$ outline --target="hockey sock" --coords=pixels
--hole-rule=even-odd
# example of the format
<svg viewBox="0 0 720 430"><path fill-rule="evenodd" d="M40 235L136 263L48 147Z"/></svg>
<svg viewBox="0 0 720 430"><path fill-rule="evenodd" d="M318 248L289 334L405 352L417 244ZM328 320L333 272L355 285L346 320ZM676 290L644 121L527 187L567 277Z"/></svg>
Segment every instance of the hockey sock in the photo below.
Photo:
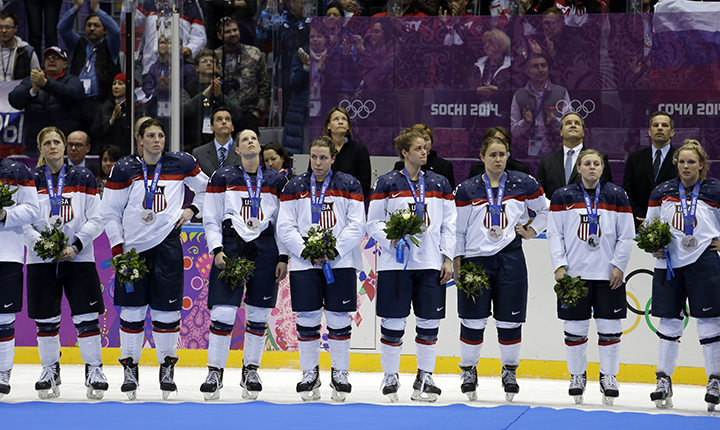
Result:
<svg viewBox="0 0 720 430"><path fill-rule="evenodd" d="M348 326L340 329L335 329L329 328L328 342L332 368L336 370L349 370L350 356L349 352L350 350L351 327L349 324Z"/></svg>
<svg viewBox="0 0 720 430"><path fill-rule="evenodd" d="M461 359L460 364L463 366L477 366L482 347L484 340L484 328L478 330L469 328L463 324L461 324L460 337L460 349Z"/></svg>
<svg viewBox="0 0 720 430"><path fill-rule="evenodd" d="M404 334L404 330L393 330L381 325L381 363L382 369L385 374L394 374L399 373L399 368Z"/></svg>
<svg viewBox="0 0 720 430"><path fill-rule="evenodd" d="M99 325L99 321L95 319L96 320L79 322L75 325L77 332L78 340L78 344L83 362L92 366L98 366L102 364L101 345L101 338Z"/></svg>
<svg viewBox="0 0 720 430"><path fill-rule="evenodd" d="M417 368L430 373L434 372L436 359L437 337L439 329L437 328L426 328L416 327L416 339L415 337L417 360Z"/></svg>
<svg viewBox="0 0 720 430"><path fill-rule="evenodd" d="M225 369L229 352L231 346L233 326L216 321L211 321L208 348L208 366Z"/></svg>
<svg viewBox="0 0 720 430"><path fill-rule="evenodd" d="M41 364L44 367L50 366L60 361L60 350L59 329L60 323L59 322L36 322L37 328L38 353L39 353Z"/></svg>
<svg viewBox="0 0 720 430"><path fill-rule="evenodd" d="M519 358L521 343L521 328L520 326L513 328L503 328L499 327L501 321L496 322L500 352L501 361L502 365L515 365L519 364ZM514 324L512 323L503 323L506 324Z"/></svg>
<svg viewBox="0 0 720 430"><path fill-rule="evenodd" d="M683 321L679 319L661 318L656 334L659 338L658 349L658 358L657 371L662 372L672 377L679 352L680 339L683 331Z"/></svg>
<svg viewBox="0 0 720 430"><path fill-rule="evenodd" d="M707 376L714 375L720 375L720 318L697 318L697 329L702 347L704 359L705 368Z"/></svg>
<svg viewBox="0 0 720 430"><path fill-rule="evenodd" d="M153 321L153 335L155 342L155 346L158 363L163 365L165 357L169 356L172 357L177 357L177 348L180 332L180 320L168 323Z"/></svg>
<svg viewBox="0 0 720 430"><path fill-rule="evenodd" d="M618 319L605 319L597 318L596 323L598 331L598 340L600 364L600 373L607 375L611 375L615 376L619 373L620 350L620 345L622 333L622 322Z"/></svg>
<svg viewBox="0 0 720 430"><path fill-rule="evenodd" d="M244 365L254 365L259 367L261 365L261 361L265 346L267 336L266 336L268 325L267 323L247 321L246 326L246 332L243 350L243 359Z"/></svg>
<svg viewBox="0 0 720 430"><path fill-rule="evenodd" d="M298 348L299 350L301 370L306 371L313 370L319 363L320 331L320 326L308 327L297 325L298 339Z"/></svg>
<svg viewBox="0 0 720 430"><path fill-rule="evenodd" d="M0 324L0 371L6 371L12 369L14 357L15 339L14 322L10 322L8 323ZM12 315L12 316L14 320L14 315Z"/></svg>
<svg viewBox="0 0 720 430"><path fill-rule="evenodd" d="M122 358L132 357L135 364L140 362L140 361L144 337L144 321L130 322L121 319L120 338L121 359Z"/></svg>

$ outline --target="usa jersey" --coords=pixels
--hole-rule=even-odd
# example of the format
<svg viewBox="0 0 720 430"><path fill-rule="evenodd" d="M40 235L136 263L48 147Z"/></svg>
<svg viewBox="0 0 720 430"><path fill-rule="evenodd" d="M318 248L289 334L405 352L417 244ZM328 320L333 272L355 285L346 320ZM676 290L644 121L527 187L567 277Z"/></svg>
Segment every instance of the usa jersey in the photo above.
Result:
<svg viewBox="0 0 720 430"><path fill-rule="evenodd" d="M503 231L503 237L495 243L489 238L488 234L492 226L491 215L488 210L488 202L483 175L478 175L463 182L455 189L455 201L457 208L457 235L456 256L473 257L494 255L511 243L516 238L515 225L519 224L524 225L529 219L527 208L533 210L536 215L530 226L539 234L546 228L548 213L548 204L541 186L532 176L517 171L506 171L505 193L503 199L500 217L500 226ZM494 190L495 198L498 190Z"/></svg>
<svg viewBox="0 0 720 430"><path fill-rule="evenodd" d="M425 187L425 224L427 230L425 235L417 237L421 244L419 248L410 241L406 250L407 270L440 269L445 255L451 260L455 257L456 227L456 211L451 188L447 178L430 171L424 173ZM383 249L377 264L377 270L403 270L406 264L397 262L395 250L383 230L393 211L407 209L415 210L415 201L406 177L399 171L393 171L378 178L373 187L368 213L368 232Z"/></svg>
<svg viewBox="0 0 720 430"><path fill-rule="evenodd" d="M0 181L12 190L18 189L11 197L15 204L4 208L7 216L0 223L0 261L9 262L24 263L24 251L23 226L34 222L40 215L37 192L30 171L23 163L5 158L0 158Z"/></svg>
<svg viewBox="0 0 720 430"><path fill-rule="evenodd" d="M720 181L714 178L707 178L702 181L698 200L693 235L698 241L698 247L693 251L687 251L680 245L685 234L685 228L679 196L679 177L661 184L652 191L649 201L646 219L648 223L652 218L659 218L669 223L672 236L672 241L667 247L672 268L683 267L695 262L708 246L713 238L720 237ZM656 268L663 269L667 267L666 260L656 260ZM689 209L692 188L686 188Z"/></svg>
<svg viewBox="0 0 720 430"><path fill-rule="evenodd" d="M192 204L202 213L203 204L208 178L200 169L194 157L184 152L164 152L161 173L152 207L157 219L154 223L147 225L141 222L141 213L144 209L145 189L141 159L132 155L121 158L113 168L105 186L102 202L102 212L104 217L105 229L112 247L123 244L123 252L127 252L134 247L139 253L150 249L161 243L174 228L183 211L182 207L184 200L184 184L188 186L195 194ZM148 186L154 176L148 170Z"/></svg>
<svg viewBox="0 0 720 430"><path fill-rule="evenodd" d="M258 218L260 222L260 229L254 232L247 227L246 223L251 217L251 202L242 170L238 165L224 167L216 171L212 176L208 185L204 208L203 225L209 250L222 246L222 222L227 219L231 220L235 230L245 242L249 242L257 238L263 231L271 226L276 228L282 190L287 182L286 177L273 169L263 168L263 180ZM257 180L255 175L250 175L251 181L254 187ZM288 253L280 251L281 255Z"/></svg>
<svg viewBox="0 0 720 430"><path fill-rule="evenodd" d="M623 189L611 183L607 183L601 187L598 205L598 227L597 234L600 238L600 249L590 250L587 245L587 240L590 234L590 225L582 191L582 184L571 184L556 191L552 197L547 228L547 235L553 269L565 266L569 277L579 276L587 280L609 280L612 271L615 266L624 273L631 254L634 235L634 223L631 205ZM588 193L593 205L595 200L594 191Z"/></svg>
<svg viewBox="0 0 720 430"><path fill-rule="evenodd" d="M64 223L61 230L68 239L68 245L72 245L78 238L83 245L82 249L73 262L94 262L93 242L102 232L104 227L100 207L100 199L96 179L90 170L84 167L77 167L66 166L66 175L61 200L60 215ZM34 250L35 243L41 238L40 233L50 226L48 221L52 214L45 171L45 166L40 166L31 171L37 191L41 216L31 225L27 225L24 230L28 264L47 262L52 261L39 258ZM54 177L53 185L57 190L57 181Z"/></svg>
<svg viewBox="0 0 720 430"><path fill-rule="evenodd" d="M359 182L353 176L339 172L334 172L327 190L320 218L320 225L324 228L331 229L337 240L337 250L340 256L330 261L331 268L354 268L360 271L362 264L359 245L365 234L364 196ZM312 226L310 187L311 172L306 172L294 178L286 185L282 193L277 229L280 242L293 254L289 264L289 271L298 271L318 268L308 261L301 258L301 253L305 246L302 238ZM318 180L317 187L318 195L323 185Z"/></svg>

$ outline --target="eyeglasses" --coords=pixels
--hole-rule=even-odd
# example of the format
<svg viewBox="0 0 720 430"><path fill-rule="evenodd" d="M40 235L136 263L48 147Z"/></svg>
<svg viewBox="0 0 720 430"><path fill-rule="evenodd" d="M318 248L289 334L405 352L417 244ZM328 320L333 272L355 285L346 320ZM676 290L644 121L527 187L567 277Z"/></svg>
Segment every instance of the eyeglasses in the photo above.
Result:
<svg viewBox="0 0 720 430"><path fill-rule="evenodd" d="M10 31L18 27L16 26L0 26L0 31Z"/></svg>

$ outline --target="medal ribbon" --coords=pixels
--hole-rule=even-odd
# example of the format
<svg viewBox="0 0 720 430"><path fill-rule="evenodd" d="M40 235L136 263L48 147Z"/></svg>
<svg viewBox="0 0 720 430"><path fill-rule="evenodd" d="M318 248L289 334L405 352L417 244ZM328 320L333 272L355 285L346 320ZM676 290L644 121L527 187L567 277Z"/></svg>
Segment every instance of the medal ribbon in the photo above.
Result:
<svg viewBox="0 0 720 430"><path fill-rule="evenodd" d="M672 268L669 253L666 247L663 250L666 261L666 280L668 280L669 281L673 276L674 278L674 272Z"/></svg>
<svg viewBox="0 0 720 430"><path fill-rule="evenodd" d="M500 217L504 195L506 179L507 175L504 171L499 181L497 199L494 199L492 187L489 178L486 173L483 174L488 202L488 210L491 215L491 226L500 226Z"/></svg>
<svg viewBox="0 0 720 430"><path fill-rule="evenodd" d="M693 188L690 206L688 209L686 191L682 181L679 181L679 194L681 207L683 215L685 234L686 236L693 235L694 229L695 218L700 187L700 180L697 180Z"/></svg>
<svg viewBox="0 0 720 430"><path fill-rule="evenodd" d="M311 175L310 181L311 195L311 214L312 224L319 224L322 208L327 190L329 186L333 171L331 169L326 176L320 191L320 195L317 197L317 186L314 172Z"/></svg>
<svg viewBox="0 0 720 430"><path fill-rule="evenodd" d="M162 166L162 155L157 164L154 172L152 181L149 188L148 185L148 175L147 166L144 158L141 159L142 163L142 167L144 180L145 194L144 205L144 209L152 209L153 203L154 198L159 180L161 172Z"/></svg>
<svg viewBox="0 0 720 430"><path fill-rule="evenodd" d="M258 167L256 185L254 188L251 179L249 175L241 164L240 166L243 173L247 189L251 204L251 218L258 218L261 195L262 188L263 176L262 168Z"/></svg>
<svg viewBox="0 0 720 430"><path fill-rule="evenodd" d="M582 190L586 209L589 222L590 235L596 235L598 228L598 212L599 198L601 187L599 180L595 190L594 207L591 203L590 198L584 186L580 183L580 187Z"/></svg>
<svg viewBox="0 0 720 430"><path fill-rule="evenodd" d="M425 186L424 175L421 169L419 172L418 193L416 193L415 189L410 179L409 174L406 168L403 168L403 173L405 176L407 181L414 200L416 205L415 211L415 215L419 215L424 221L425 218Z"/></svg>
<svg viewBox="0 0 720 430"><path fill-rule="evenodd" d="M56 192L53 184L52 175L48 165L45 166L45 173L49 198L51 207L52 215L56 216L60 214L60 208L62 200L62 196L66 174L65 165L63 164L59 175L57 187L57 192Z"/></svg>

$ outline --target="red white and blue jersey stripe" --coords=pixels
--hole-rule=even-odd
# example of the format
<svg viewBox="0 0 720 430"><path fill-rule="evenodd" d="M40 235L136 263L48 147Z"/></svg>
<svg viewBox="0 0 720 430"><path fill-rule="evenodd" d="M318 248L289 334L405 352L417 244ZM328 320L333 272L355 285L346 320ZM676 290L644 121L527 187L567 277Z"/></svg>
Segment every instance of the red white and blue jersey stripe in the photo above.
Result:
<svg viewBox="0 0 720 430"><path fill-rule="evenodd" d="M445 256L452 260L455 255L455 245L456 211L451 187L446 178L428 170L424 173L425 187L425 223L427 230L425 235L417 237L421 244L420 249L410 241L406 250L407 270L420 270L431 269L440 270ZM415 201L406 177L399 171L392 171L378 178L371 193L368 214L368 234L383 247L377 264L377 270L403 270L405 264L396 262L396 252L384 230L392 212L407 209L415 210Z"/></svg>
<svg viewBox="0 0 720 430"><path fill-rule="evenodd" d="M659 218L669 223L671 228L672 240L667 247L671 264L673 268L686 266L695 262L709 245L713 238L720 237L720 180L713 178L706 178L701 184L697 205L693 235L698 240L698 247L692 251L688 251L683 248L681 243L686 234L679 196L679 177L661 184L652 191L649 201L646 222L654 218ZM656 260L656 268L663 269L667 267L666 260ZM686 187L689 208L692 194L692 187Z"/></svg>
<svg viewBox="0 0 720 430"><path fill-rule="evenodd" d="M21 162L0 157L0 183L9 186L10 191L18 189L11 197L15 204L5 207L6 217L0 224L0 262L11 262L24 263L24 250L23 227L35 221L40 215L37 192L30 172L26 166Z"/></svg>
<svg viewBox="0 0 720 430"><path fill-rule="evenodd" d="M573 277L578 276L587 280L609 280L612 270L616 267L624 273L631 254L635 234L632 209L625 191L620 187L611 183L607 183L601 187L598 205L598 230L597 234L600 238L600 248L595 250L590 250L587 245L590 227L581 184L572 184L564 187L555 192L552 198L547 228L547 236L551 259L554 270L564 266L569 276ZM588 190L591 203L595 201L595 190Z"/></svg>
<svg viewBox="0 0 720 430"><path fill-rule="evenodd" d="M321 226L331 229L337 240L336 248L339 254L330 264L332 268L354 268L361 271L362 265L360 243L365 234L364 196L359 181L352 176L341 172L334 172L325 196L320 222ZM289 264L289 271L298 271L316 268L312 263L301 258L304 242L302 238L312 226L310 187L311 172L306 172L292 179L282 191L277 230L279 242L291 252L292 257ZM323 183L319 181L317 189L318 196Z"/></svg>
<svg viewBox="0 0 720 430"><path fill-rule="evenodd" d="M208 245L210 251L222 246L222 224L224 220L230 219L235 230L245 242L249 242L256 239L266 228L276 228L282 190L287 182L286 177L273 169L263 168L263 180L258 218L260 222L260 229L254 232L248 228L246 223L251 217L251 206L250 199L243 173L238 165L224 167L216 171L212 176L208 185L204 207L203 224ZM255 187L257 179L256 175L250 174L251 182ZM288 254L281 249L280 254Z"/></svg>
<svg viewBox="0 0 720 430"><path fill-rule="evenodd" d="M106 183L102 201L102 209L105 225L111 248L123 243L123 253L133 248L140 252L150 249L161 243L174 228L182 213L186 184L195 194L192 204L202 213L203 205L208 178L200 169L194 157L184 152L164 152L160 177L152 207L157 216L154 224L146 225L141 222L141 214L144 209L145 187L141 159L133 155L123 157L114 166ZM148 185L154 176L154 166L148 169Z"/></svg>
<svg viewBox="0 0 720 430"><path fill-rule="evenodd" d="M90 170L84 167L72 166L66 166L66 174L61 201L60 215L63 220L64 224L61 230L68 239L68 245L72 245L77 238L84 246L73 262L94 262L93 241L102 233L104 226L100 206L100 199L96 179ZM40 217L31 225L27 225L24 230L28 264L49 262L38 257L34 250L35 243L40 239L40 232L49 227L48 221L52 214L45 171L45 166L39 166L31 171L37 191L40 209ZM53 179L53 185L57 188L57 175Z"/></svg>
<svg viewBox="0 0 720 430"><path fill-rule="evenodd" d="M457 208L457 235L456 256L473 257L494 255L510 244L516 238L515 227L518 223L523 225L529 221L528 208L537 214L530 225L538 234L545 230L548 216L548 203L541 185L531 176L517 171L506 171L505 191L502 205L501 220L501 227L503 231L503 236L501 240L493 242L488 235L491 226L487 195L483 175L478 175L463 182L455 189L455 201ZM494 195L494 199L497 195L497 189L493 189Z"/></svg>

